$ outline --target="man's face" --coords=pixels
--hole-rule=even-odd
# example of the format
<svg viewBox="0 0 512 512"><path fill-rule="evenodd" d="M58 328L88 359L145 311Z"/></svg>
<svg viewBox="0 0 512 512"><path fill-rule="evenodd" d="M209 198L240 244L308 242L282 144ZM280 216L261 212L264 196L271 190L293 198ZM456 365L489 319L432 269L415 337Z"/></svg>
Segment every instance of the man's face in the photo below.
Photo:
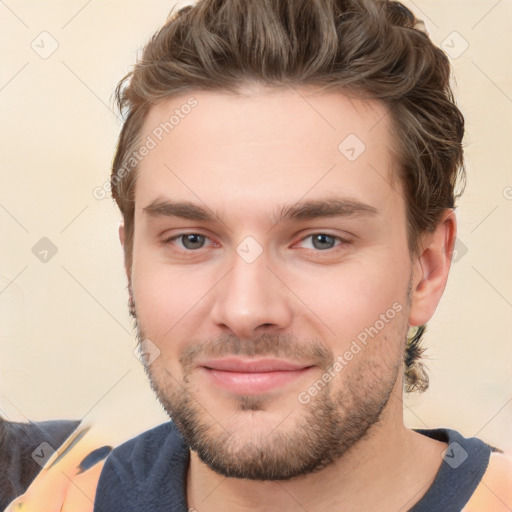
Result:
<svg viewBox="0 0 512 512"><path fill-rule="evenodd" d="M133 266L129 270L139 337L152 360L147 370L154 391L193 449L210 468L227 476L257 479L285 479L323 468L372 431L371 427L381 421L392 393L401 389L403 347L408 327L412 268L406 233L405 204L391 151L389 120L383 104L349 99L340 93L318 94L292 90L254 91L241 95L199 92L169 100L151 108L140 139L151 147L140 163L135 196ZM173 127L162 137L162 125L174 115ZM198 103L193 109L182 107L192 95Z"/></svg>

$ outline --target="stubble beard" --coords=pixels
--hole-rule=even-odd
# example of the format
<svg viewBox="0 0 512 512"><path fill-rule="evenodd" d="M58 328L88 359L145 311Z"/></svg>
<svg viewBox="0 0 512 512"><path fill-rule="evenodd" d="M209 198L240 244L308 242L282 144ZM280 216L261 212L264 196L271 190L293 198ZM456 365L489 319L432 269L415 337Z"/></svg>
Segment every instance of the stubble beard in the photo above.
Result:
<svg viewBox="0 0 512 512"><path fill-rule="evenodd" d="M151 386L162 406L181 432L187 444L210 469L226 477L265 481L286 480L318 471L330 465L365 438L369 437L378 424L390 398L402 365L402 357L390 358L382 357L376 349L371 358L358 355L341 373L351 371L341 388L333 390L336 376L306 404L297 401L294 412L296 416L293 431L278 427L270 432L247 432L247 427L233 431L222 425L222 418L214 418L209 414L206 403L200 403L192 390L191 367L182 356L183 380L179 381L165 368L159 368L154 364L144 366ZM286 348L286 355L293 359L308 353L315 356L325 370L333 364L332 354L312 343L298 353L295 346L284 344L280 336L266 335L243 345L235 338L216 340L215 344L196 345L188 354L188 362L207 345L210 354L267 355L283 355L275 347ZM239 414L251 414L255 411L265 411L268 398L256 396L238 396L234 404ZM378 343L387 344L399 355L408 328L397 318L399 329L395 324L389 336L385 336ZM134 303L133 312L139 344L146 338L138 320Z"/></svg>

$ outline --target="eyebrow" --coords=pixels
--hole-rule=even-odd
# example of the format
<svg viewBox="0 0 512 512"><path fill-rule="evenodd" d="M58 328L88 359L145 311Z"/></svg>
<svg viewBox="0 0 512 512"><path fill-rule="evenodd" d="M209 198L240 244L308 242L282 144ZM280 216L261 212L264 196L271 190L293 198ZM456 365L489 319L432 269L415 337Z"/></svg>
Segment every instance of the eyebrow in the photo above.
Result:
<svg viewBox="0 0 512 512"><path fill-rule="evenodd" d="M318 218L333 217L374 216L378 214L379 210L373 206L353 199L345 198L330 198L332 199L312 200L302 201L287 205L282 205L275 210L272 219L275 224L286 221L296 220L310 220ZM204 221L213 222L221 218L216 212L210 213L211 210L187 201L177 202L161 199L155 199L147 206L143 208L143 213L151 217L175 217L195 221Z"/></svg>

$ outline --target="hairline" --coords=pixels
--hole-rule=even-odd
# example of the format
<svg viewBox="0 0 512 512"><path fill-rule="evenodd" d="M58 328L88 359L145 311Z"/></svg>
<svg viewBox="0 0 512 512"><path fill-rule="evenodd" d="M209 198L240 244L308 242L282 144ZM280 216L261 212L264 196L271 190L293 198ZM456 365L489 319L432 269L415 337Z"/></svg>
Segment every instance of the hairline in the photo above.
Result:
<svg viewBox="0 0 512 512"><path fill-rule="evenodd" d="M403 156L399 144L395 142L399 139L400 128L395 117L392 104L381 98L369 97L365 98L366 89L359 87L352 87L336 84L319 84L307 81L293 85L289 82L281 83L262 82L258 80L246 79L232 87L218 86L220 87L203 88L195 86L184 88L167 94L154 103L145 103L140 108L144 109L140 126L133 144L125 152L125 161L121 162L120 170L125 167L128 156L139 150L143 142L143 135L149 115L154 109L172 101L199 92L210 92L221 95L240 96L251 97L254 90L261 91L263 87L264 91L295 90L295 86L308 90L313 90L313 94L337 93L349 98L376 103L384 107L390 120L387 125L389 145L387 145L391 161L395 163L385 179L389 185L403 197L405 206L407 240L411 257L417 253L420 236L426 232L415 233L410 221L412 212L407 197L405 186ZM134 202L131 209L133 213L129 239L130 245L128 249L131 255L133 248L133 236L135 220L135 190L140 168L140 162L129 172L130 177L120 179L119 184L128 182L130 186L125 195L124 200ZM122 212L124 219L126 212ZM402 191L397 190L397 185ZM257 87L252 87L255 83Z"/></svg>

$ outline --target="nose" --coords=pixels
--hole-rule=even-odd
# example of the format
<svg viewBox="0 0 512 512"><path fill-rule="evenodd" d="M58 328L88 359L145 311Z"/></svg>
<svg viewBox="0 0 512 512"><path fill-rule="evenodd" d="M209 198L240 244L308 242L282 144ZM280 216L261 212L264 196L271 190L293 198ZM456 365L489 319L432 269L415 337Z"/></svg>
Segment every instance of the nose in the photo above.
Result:
<svg viewBox="0 0 512 512"><path fill-rule="evenodd" d="M233 254L231 270L224 277L215 288L214 304L210 312L212 320L218 327L240 338L248 339L266 332L276 332L288 328L293 317L290 301L291 293L274 268L270 269L268 260L264 252L254 261L249 263L237 254Z"/></svg>

